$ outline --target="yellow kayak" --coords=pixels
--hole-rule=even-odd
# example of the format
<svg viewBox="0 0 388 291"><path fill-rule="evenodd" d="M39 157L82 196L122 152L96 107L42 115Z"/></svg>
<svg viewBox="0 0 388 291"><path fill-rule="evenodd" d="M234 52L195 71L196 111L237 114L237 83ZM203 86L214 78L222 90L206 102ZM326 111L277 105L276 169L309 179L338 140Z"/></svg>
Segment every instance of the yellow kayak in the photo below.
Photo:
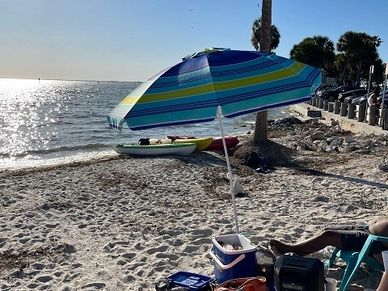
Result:
<svg viewBox="0 0 388 291"><path fill-rule="evenodd" d="M167 138L163 138L159 139L151 138L149 139L149 143L152 145L158 144L162 144L183 143L193 143L197 145L196 151L202 151L206 149L213 141L213 137L197 138L187 138L181 137L183 138L172 137L168 136Z"/></svg>
<svg viewBox="0 0 388 291"><path fill-rule="evenodd" d="M207 137L205 138L198 138L178 139L173 140L173 143L193 143L197 145L196 151L202 151L206 149L213 141L213 138L211 137Z"/></svg>

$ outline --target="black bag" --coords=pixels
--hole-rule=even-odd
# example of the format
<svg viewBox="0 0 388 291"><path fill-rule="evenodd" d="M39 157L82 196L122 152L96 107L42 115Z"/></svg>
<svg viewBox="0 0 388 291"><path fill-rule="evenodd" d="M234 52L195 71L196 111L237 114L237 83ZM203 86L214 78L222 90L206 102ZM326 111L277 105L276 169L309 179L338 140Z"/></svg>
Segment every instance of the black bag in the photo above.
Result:
<svg viewBox="0 0 388 291"><path fill-rule="evenodd" d="M143 145L150 145L150 138L140 138L138 142L138 144Z"/></svg>
<svg viewBox="0 0 388 291"><path fill-rule="evenodd" d="M292 291L296 290L301 291L324 291L324 266L320 259L304 257L293 255L282 255L276 259L275 266L275 272L274 277L276 289L278 291Z"/></svg>

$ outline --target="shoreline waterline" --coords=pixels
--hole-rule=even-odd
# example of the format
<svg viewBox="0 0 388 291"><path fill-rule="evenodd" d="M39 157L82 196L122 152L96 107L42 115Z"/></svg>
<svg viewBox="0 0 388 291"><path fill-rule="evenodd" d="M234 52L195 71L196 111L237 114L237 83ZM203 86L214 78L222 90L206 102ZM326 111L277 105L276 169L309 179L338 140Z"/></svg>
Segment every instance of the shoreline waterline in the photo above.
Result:
<svg viewBox="0 0 388 291"><path fill-rule="evenodd" d="M101 161L112 160L118 157L118 154L113 150L95 151L87 153L72 154L68 156L59 157L48 159L19 159L0 160L0 172L12 171L16 171L27 170L25 171L33 170L57 168L64 166L74 165L75 164L84 165Z"/></svg>

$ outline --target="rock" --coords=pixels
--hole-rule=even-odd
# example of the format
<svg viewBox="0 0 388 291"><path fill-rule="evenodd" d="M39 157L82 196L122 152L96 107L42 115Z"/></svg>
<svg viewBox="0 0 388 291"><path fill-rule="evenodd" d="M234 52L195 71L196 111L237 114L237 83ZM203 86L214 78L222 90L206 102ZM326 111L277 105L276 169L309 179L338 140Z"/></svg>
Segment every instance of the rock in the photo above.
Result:
<svg viewBox="0 0 388 291"><path fill-rule="evenodd" d="M297 144L295 146L296 150L305 150L306 148L306 143L299 141L301 142L297 142Z"/></svg>
<svg viewBox="0 0 388 291"><path fill-rule="evenodd" d="M371 148L361 148L354 151L357 153L360 154L370 154L371 152Z"/></svg>
<svg viewBox="0 0 388 291"><path fill-rule="evenodd" d="M317 132L313 134L312 133L311 138L313 141L318 140L326 140L326 138L323 132Z"/></svg>
<svg viewBox="0 0 388 291"><path fill-rule="evenodd" d="M320 142L318 147L318 151L325 152L329 151L328 150L329 145L328 144L325 140Z"/></svg>
<svg viewBox="0 0 388 291"><path fill-rule="evenodd" d="M339 124L335 126L332 128L332 131L335 133L341 133L342 131L342 129Z"/></svg>
<svg viewBox="0 0 388 291"><path fill-rule="evenodd" d="M338 125L338 121L333 119L330 119L330 125L333 127L337 125Z"/></svg>
<svg viewBox="0 0 388 291"><path fill-rule="evenodd" d="M378 169L384 172L388 172L388 159L386 158L384 158L378 165Z"/></svg>
<svg viewBox="0 0 388 291"><path fill-rule="evenodd" d="M377 136L376 141L381 142L387 142L388 140L388 134L384 134L386 135L381 135Z"/></svg>
<svg viewBox="0 0 388 291"><path fill-rule="evenodd" d="M63 248L64 253L68 254L75 253L76 251L75 247L72 245L65 243L64 246L64 250Z"/></svg>
<svg viewBox="0 0 388 291"><path fill-rule="evenodd" d="M346 146L339 148L339 151L342 153L349 153L353 151L354 149L354 147L349 145L346 145Z"/></svg>
<svg viewBox="0 0 388 291"><path fill-rule="evenodd" d="M342 140L340 138L336 137L334 137L330 143L330 146L334 147L338 147L342 145Z"/></svg>
<svg viewBox="0 0 388 291"><path fill-rule="evenodd" d="M326 152L332 153L333 152L338 152L339 150L337 146L332 146L330 145L326 147Z"/></svg>
<svg viewBox="0 0 388 291"><path fill-rule="evenodd" d="M312 144L306 144L306 150L314 151L318 151L318 147L316 145Z"/></svg>

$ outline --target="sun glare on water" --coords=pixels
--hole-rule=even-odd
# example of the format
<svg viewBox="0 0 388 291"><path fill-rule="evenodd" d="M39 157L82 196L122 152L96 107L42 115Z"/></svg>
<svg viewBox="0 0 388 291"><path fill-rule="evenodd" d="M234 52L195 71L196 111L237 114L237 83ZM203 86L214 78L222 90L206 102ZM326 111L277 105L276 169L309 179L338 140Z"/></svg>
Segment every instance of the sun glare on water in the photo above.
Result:
<svg viewBox="0 0 388 291"><path fill-rule="evenodd" d="M59 95L52 92L54 94L48 94L52 88L53 81L43 81L36 79L0 79L0 157L6 157L23 154L28 151L36 151L44 149L47 142L55 136L55 127L50 126L50 123L55 123L57 114L61 112L62 107L62 103L55 99L50 97Z"/></svg>

